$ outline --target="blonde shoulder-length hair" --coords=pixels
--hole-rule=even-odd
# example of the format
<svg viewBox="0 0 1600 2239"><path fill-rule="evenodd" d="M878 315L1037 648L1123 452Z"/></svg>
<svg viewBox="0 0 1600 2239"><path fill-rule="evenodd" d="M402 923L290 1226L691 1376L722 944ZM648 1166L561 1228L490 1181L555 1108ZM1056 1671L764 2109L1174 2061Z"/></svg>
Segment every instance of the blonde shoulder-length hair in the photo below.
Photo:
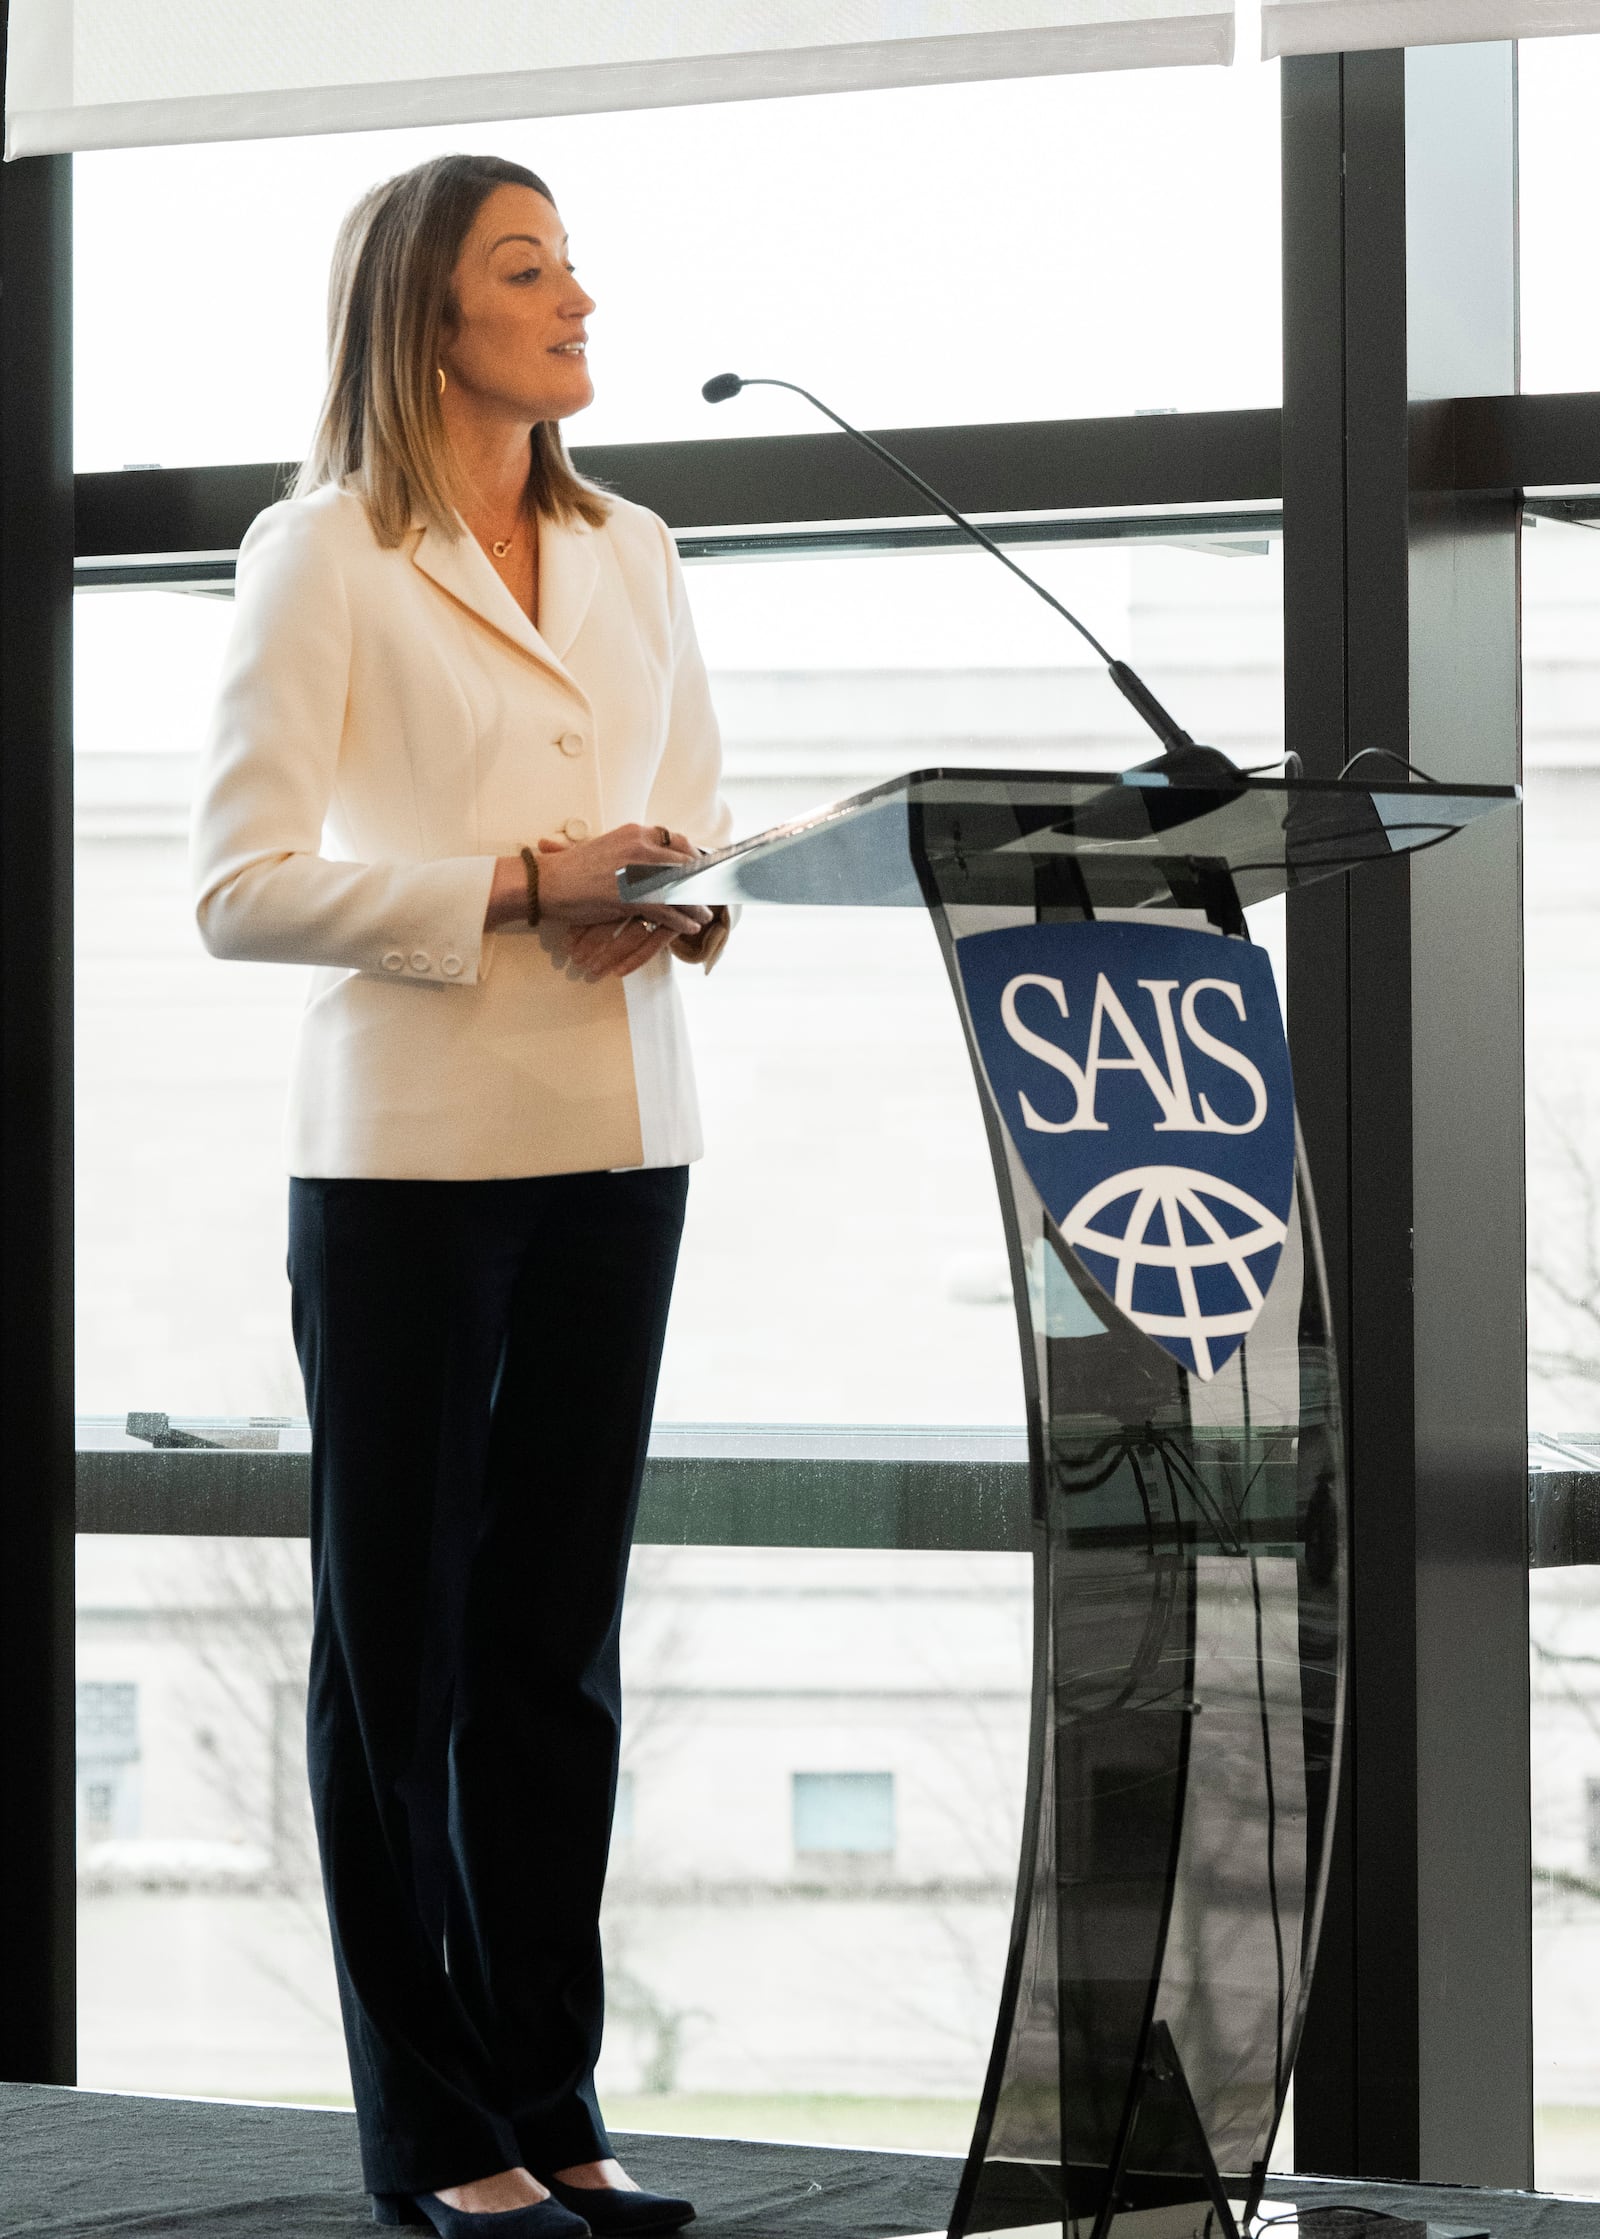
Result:
<svg viewBox="0 0 1600 2239"><path fill-rule="evenodd" d="M296 497L331 483L361 495L380 544L396 547L419 519L453 538L461 533L447 466L447 444L436 373L442 340L456 316L451 282L458 254L484 200L502 183L527 187L553 200L542 179L520 165L495 157L454 155L428 161L371 189L347 215L337 240L330 275L328 315L329 383L313 442L292 488ZM599 526L610 511L605 495L575 472L555 421L535 424L530 445L529 499L538 514Z"/></svg>

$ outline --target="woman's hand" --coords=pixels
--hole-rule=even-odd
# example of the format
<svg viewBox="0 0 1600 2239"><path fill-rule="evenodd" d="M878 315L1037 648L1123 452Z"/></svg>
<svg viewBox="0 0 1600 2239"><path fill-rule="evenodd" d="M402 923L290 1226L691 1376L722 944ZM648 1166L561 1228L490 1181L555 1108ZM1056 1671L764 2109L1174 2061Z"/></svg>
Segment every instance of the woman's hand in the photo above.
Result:
<svg viewBox="0 0 1600 2239"><path fill-rule="evenodd" d="M613 929L635 922L671 937L695 935L710 917L706 908L652 900L624 905L616 891L616 873L627 865L689 866L697 860L699 851L680 835L672 833L669 844L662 844L662 828L628 824L584 842L540 841L539 917L556 925ZM526 873L519 856L498 859L485 919L486 931L525 918L527 905Z"/></svg>
<svg viewBox="0 0 1600 2239"><path fill-rule="evenodd" d="M592 979L626 976L652 960L662 949L685 936L675 936L668 927L651 926L639 917L629 917L616 924L591 925L569 930L562 941L562 958ZM572 843L560 838L544 838L537 843L540 858L566 851ZM705 927L694 938L704 938Z"/></svg>
<svg viewBox="0 0 1600 2239"><path fill-rule="evenodd" d="M653 926L636 917L617 926L605 925L583 927L563 936L562 949L572 965L589 978L624 977L641 968L678 938L669 927Z"/></svg>

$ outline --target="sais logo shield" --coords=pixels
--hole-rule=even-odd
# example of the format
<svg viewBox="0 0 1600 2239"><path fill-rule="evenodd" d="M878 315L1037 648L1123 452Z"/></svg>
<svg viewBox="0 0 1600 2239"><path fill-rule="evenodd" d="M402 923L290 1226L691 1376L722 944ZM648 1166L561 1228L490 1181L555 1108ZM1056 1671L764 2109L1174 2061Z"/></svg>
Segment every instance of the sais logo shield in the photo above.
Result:
<svg viewBox="0 0 1600 2239"><path fill-rule="evenodd" d="M1187 1370L1209 1380L1235 1353L1265 1301L1286 1239L1294 1179L1294 1109L1289 1057L1269 959L1246 942L1166 926L1097 922L1008 928L959 939L957 960L988 1082L1013 1142L1062 1238L1117 1307Z"/></svg>

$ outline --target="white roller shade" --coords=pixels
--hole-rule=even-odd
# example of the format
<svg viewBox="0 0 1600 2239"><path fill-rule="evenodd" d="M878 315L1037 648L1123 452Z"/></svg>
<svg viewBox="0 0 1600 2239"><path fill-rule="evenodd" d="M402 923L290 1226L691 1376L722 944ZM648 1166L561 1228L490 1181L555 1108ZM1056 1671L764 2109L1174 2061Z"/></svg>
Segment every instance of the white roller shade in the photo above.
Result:
<svg viewBox="0 0 1600 2239"><path fill-rule="evenodd" d="M1450 44L1600 31L1600 0L1262 0L1262 49L1264 57L1429 44Z"/></svg>
<svg viewBox="0 0 1600 2239"><path fill-rule="evenodd" d="M271 0L10 0L6 155L341 131L708 102L914 83L1232 60L1233 0Z"/></svg>

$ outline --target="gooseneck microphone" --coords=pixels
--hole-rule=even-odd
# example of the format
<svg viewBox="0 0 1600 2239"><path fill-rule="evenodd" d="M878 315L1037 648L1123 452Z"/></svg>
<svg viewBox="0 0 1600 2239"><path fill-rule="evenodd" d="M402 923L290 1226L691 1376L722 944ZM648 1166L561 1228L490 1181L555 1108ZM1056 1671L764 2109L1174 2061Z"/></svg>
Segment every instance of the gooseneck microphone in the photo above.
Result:
<svg viewBox="0 0 1600 2239"><path fill-rule="evenodd" d="M800 396L942 512L964 534L998 560L1070 624L1103 662L1113 683L1163 745L1164 753L1139 767L1184 780L1240 780L1236 766L1217 749L1198 744L1169 713L1130 666L1113 655L1075 614L1018 564L993 539L880 442L847 421L809 391L789 381L768 377L742 377L727 371L703 383L702 395L709 404L727 401L749 386L774 386Z"/></svg>

